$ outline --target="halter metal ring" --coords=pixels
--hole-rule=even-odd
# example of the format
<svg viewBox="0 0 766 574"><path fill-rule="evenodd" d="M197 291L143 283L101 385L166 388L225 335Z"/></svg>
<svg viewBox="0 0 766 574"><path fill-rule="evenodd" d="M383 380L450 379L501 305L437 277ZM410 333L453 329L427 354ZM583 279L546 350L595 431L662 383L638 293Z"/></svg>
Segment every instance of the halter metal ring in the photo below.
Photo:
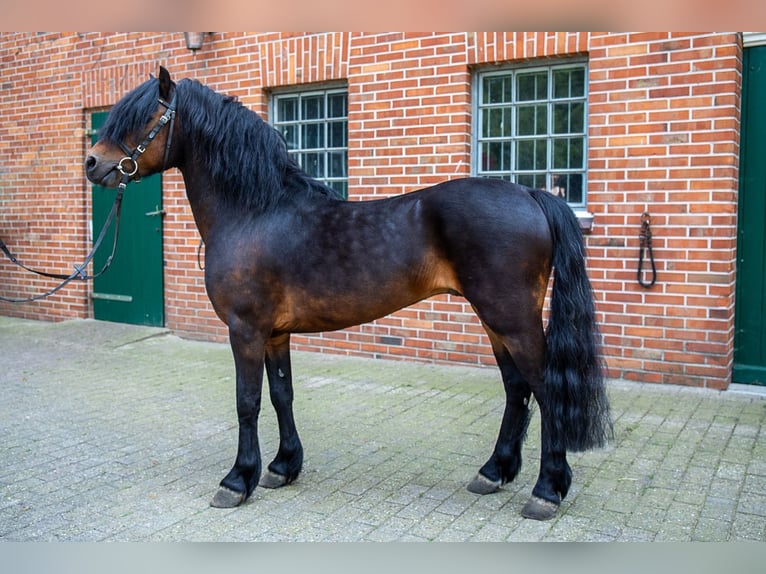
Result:
<svg viewBox="0 0 766 574"><path fill-rule="evenodd" d="M138 165L137 161L128 156L124 156L119 162L117 166L118 171L125 176L132 176L136 174L138 170ZM132 169L126 170L123 166L124 161L128 161L132 163Z"/></svg>

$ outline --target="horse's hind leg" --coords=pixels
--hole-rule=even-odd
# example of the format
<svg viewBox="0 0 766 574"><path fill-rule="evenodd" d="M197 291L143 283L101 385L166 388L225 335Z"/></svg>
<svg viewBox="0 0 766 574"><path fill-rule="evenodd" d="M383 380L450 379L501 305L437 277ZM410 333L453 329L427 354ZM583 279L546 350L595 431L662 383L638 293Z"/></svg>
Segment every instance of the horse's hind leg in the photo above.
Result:
<svg viewBox="0 0 766 574"><path fill-rule="evenodd" d="M555 442L545 421L559 415L549 409L545 396L546 390L542 384L534 389L535 398L540 407L542 423L541 436L541 454L539 475L530 498L523 508L521 513L524 517L539 520L548 520L556 515L561 502L567 496L572 480L572 471L566 459L566 450L554 448Z"/></svg>
<svg viewBox="0 0 766 574"><path fill-rule="evenodd" d="M289 334L269 341L266 347L265 363L269 386L271 402L276 412L278 422L280 438L278 452L266 471L261 478L259 485L268 488L277 488L293 482L301 471L303 459L303 451L294 420L293 409L293 393L289 344Z"/></svg>
<svg viewBox="0 0 766 574"><path fill-rule="evenodd" d="M540 468L538 478L529 500L523 508L521 513L524 517L539 520L548 520L556 515L561 502L567 495L572 479L572 473L566 459L566 451L554 448L555 442L551 438L546 421L557 414L550 411L547 400L544 371L545 352L545 342L542 328L529 330L524 337L516 339L505 338L505 343L523 378L527 381L538 404L542 422Z"/></svg>
<svg viewBox="0 0 766 574"><path fill-rule="evenodd" d="M502 372L507 396L505 412L498 441L492 456L469 486L469 490L483 494L492 492L513 477L512 471L518 472L521 461L520 451L529 418L526 404L531 390L537 400L543 422L556 414L547 412L544 379L545 341L542 327L537 319L526 320L519 314L516 329L503 332L498 328L488 328L494 351ZM531 497L522 510L523 517L541 520L546 520L554 517L571 484L572 474L566 459L566 451L555 451L547 429L548 425L543 423L541 437L541 455L539 475Z"/></svg>
<svg viewBox="0 0 766 574"><path fill-rule="evenodd" d="M530 416L528 406L531 390L519 371L507 349L496 334L487 328L494 354L501 372L506 395L506 405L497 441L491 457L481 468L476 476L467 487L469 491L479 494L487 494L497 491L501 485L513 481L521 468L522 460L522 445L525 438Z"/></svg>

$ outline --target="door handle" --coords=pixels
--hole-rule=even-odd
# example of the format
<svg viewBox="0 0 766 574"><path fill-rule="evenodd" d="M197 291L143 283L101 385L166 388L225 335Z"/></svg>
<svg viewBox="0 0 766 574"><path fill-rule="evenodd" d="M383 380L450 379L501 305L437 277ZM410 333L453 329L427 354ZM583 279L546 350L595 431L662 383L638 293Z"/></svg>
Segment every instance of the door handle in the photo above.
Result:
<svg viewBox="0 0 766 574"><path fill-rule="evenodd" d="M157 205L155 211L146 212L145 215L150 217L154 216L158 216L163 217L166 215L166 211L164 209L160 209Z"/></svg>

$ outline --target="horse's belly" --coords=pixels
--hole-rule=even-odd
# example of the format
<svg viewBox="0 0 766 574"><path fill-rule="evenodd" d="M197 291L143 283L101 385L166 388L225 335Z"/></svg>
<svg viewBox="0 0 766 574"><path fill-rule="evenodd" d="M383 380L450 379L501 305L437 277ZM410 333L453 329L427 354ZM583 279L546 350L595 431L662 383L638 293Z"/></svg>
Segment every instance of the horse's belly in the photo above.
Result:
<svg viewBox="0 0 766 574"><path fill-rule="evenodd" d="M282 332L307 333L337 330L373 321L434 295L447 292L458 293L449 286L430 287L426 289L413 289L408 286L402 285L398 287L392 286L382 286L365 289L345 290L333 294L325 293L310 294L304 293L299 297L293 298L282 307L282 311L275 320L275 330Z"/></svg>

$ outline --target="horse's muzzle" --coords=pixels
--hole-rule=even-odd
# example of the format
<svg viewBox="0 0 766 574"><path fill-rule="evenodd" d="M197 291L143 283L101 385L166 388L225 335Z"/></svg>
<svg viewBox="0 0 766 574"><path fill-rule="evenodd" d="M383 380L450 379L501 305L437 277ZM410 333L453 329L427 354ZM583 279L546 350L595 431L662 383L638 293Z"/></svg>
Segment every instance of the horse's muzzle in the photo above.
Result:
<svg viewBox="0 0 766 574"><path fill-rule="evenodd" d="M85 168L87 179L94 184L106 187L115 187L119 184L120 178L120 174L117 169L117 163L105 160L94 154L89 154L85 161Z"/></svg>

